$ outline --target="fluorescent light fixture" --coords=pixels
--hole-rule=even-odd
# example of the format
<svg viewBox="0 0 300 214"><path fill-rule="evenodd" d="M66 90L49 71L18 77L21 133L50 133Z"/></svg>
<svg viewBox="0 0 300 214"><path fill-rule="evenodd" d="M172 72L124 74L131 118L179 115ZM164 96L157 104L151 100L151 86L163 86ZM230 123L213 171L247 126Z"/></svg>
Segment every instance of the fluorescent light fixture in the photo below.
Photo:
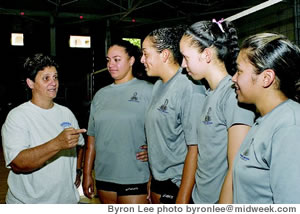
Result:
<svg viewBox="0 0 300 214"><path fill-rule="evenodd" d="M11 36L11 45L14 46L24 46L24 37L23 33L12 33Z"/></svg>
<svg viewBox="0 0 300 214"><path fill-rule="evenodd" d="M90 48L91 46L91 37L89 36L75 36L71 35L70 38L69 42L69 46L72 48Z"/></svg>
<svg viewBox="0 0 300 214"><path fill-rule="evenodd" d="M241 12L232 16L226 18L225 20L229 21L233 21L240 18L248 15L252 13L256 12L265 8L271 6L275 4L284 1L282 0L271 0L267 1L258 5Z"/></svg>

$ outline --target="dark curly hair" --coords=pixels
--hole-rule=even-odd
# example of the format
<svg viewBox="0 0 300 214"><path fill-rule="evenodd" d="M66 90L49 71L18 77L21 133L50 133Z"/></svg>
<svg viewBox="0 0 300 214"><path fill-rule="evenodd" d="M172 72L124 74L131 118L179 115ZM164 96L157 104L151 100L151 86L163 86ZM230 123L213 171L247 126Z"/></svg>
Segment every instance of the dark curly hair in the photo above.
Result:
<svg viewBox="0 0 300 214"><path fill-rule="evenodd" d="M287 97L294 100L298 102L300 101L300 50L298 46L294 44L290 41L283 35L274 33L262 33L260 34L253 35L244 40L241 46L241 50L245 51L248 58L252 65L256 68L255 72L259 74L267 69L271 69L275 72L278 83L278 89L282 91Z"/></svg>
<svg viewBox="0 0 300 214"><path fill-rule="evenodd" d="M181 64L182 58L182 56L180 52L179 43L182 36L186 29L186 26L182 25L178 25L180 26L172 27L160 28L153 31L147 36L151 41L154 45L158 52L162 52L165 48L171 51L173 55L174 61L179 64Z"/></svg>
<svg viewBox="0 0 300 214"><path fill-rule="evenodd" d="M26 78L28 78L34 81L36 76L39 71L44 70L44 68L53 66L57 69L58 69L58 65L57 64L52 57L45 55L42 53L38 53L30 57L28 57L25 61L24 66Z"/></svg>
<svg viewBox="0 0 300 214"><path fill-rule="evenodd" d="M224 63L228 73L232 75L236 72L237 68L236 60L239 52L238 39L237 32L232 23L228 21L224 21L221 23L223 30L223 32L218 23L211 21L199 21L190 26L186 31L184 35L191 38L191 44L199 48L199 52L202 52L205 48L212 47L216 48L218 59Z"/></svg>

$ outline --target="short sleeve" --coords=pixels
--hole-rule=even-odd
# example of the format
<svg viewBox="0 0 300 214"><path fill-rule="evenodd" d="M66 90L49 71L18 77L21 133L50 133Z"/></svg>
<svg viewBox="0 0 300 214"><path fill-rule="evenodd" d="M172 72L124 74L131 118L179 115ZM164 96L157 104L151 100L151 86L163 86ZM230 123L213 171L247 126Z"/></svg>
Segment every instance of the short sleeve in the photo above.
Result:
<svg viewBox="0 0 300 214"><path fill-rule="evenodd" d="M30 140L29 131L27 128L26 121L23 115L19 112L12 110L8 115L6 120L2 127L1 133L2 137L2 141L4 153L5 162L7 167L10 168L9 165L16 157L19 153L25 149L28 149L30 146L29 138Z"/></svg>
<svg viewBox="0 0 300 214"><path fill-rule="evenodd" d="M88 126L87 135L91 136L95 136L95 123L94 116L95 108L95 104L94 100L93 100L90 107L90 113L89 117Z"/></svg>
<svg viewBox="0 0 300 214"><path fill-rule="evenodd" d="M272 142L272 147L270 150L271 154L270 159L270 177L271 189L273 193L273 197L274 203L290 203L288 204L300 203L300 187L299 183L300 179L300 154L299 156L300 148L300 126L293 126L285 127L280 129L273 135Z"/></svg>
<svg viewBox="0 0 300 214"><path fill-rule="evenodd" d="M198 139L197 132L198 123L199 121L202 104L204 101L204 95L200 93L196 93L193 89L192 84L190 88L189 86L183 95L183 96L181 100L182 106L181 105L183 118L182 120L182 124L185 135L185 137L187 145L194 145L198 144L197 139Z"/></svg>
<svg viewBox="0 0 300 214"><path fill-rule="evenodd" d="M70 109L70 113L72 124L74 124L74 128L76 129L80 129L78 122L75 116L71 110ZM82 134L80 134L79 141L78 140L78 145L83 146L84 146L85 142Z"/></svg>
<svg viewBox="0 0 300 214"><path fill-rule="evenodd" d="M224 113L224 117L227 129L236 124L241 124L251 126L253 125L255 116L254 112L246 108L246 105L238 103L236 96L236 94L232 89L227 95L229 96L224 96L223 99L225 103L225 104L222 111Z"/></svg>

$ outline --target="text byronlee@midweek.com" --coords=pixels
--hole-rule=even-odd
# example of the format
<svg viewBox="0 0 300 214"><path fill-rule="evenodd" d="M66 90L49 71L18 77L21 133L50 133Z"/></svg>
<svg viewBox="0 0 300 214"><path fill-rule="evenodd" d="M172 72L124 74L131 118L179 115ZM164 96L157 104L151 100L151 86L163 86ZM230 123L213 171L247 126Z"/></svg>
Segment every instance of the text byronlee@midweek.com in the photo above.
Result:
<svg viewBox="0 0 300 214"><path fill-rule="evenodd" d="M197 204L189 205L165 205L159 204L161 205L155 204L157 205L132 205L128 206L120 205L108 205L108 213L119 214L137 213L142 214L182 214L187 213L187 214L210 213L252 213L263 212L268 213L272 213L276 212L283 213L281 212L290 213L297 213L297 206L293 205L294 206L270 205L271 204L257 205L246 204L234 205L229 204L227 205L215 205L217 204L210 205L206 205L202 204L202 205Z"/></svg>

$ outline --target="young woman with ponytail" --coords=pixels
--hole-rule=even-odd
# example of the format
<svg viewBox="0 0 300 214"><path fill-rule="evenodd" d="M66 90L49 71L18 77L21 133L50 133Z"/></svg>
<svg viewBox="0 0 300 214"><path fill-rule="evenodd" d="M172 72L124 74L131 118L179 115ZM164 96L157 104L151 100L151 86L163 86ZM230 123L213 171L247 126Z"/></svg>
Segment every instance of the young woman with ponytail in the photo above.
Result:
<svg viewBox="0 0 300 214"><path fill-rule="evenodd" d="M214 20L212 21L200 21L190 26L186 31L180 41L180 50L183 56L182 67L186 68L188 73L193 79L198 80L206 79L210 89L207 90L203 108L194 113L199 115L198 130L198 164L196 174L196 180L192 195L192 199L196 203L232 203L232 170L234 157L238 150L243 140L253 123L255 113L238 105L230 74L236 73L236 59L239 51L236 31L231 22Z"/></svg>
<svg viewBox="0 0 300 214"><path fill-rule="evenodd" d="M233 179L234 189L234 203L241 203L270 204L277 203L300 204L300 185L299 187L300 171L299 165L300 159L299 153L300 149L300 106L299 102L300 64L300 51L298 47L290 42L285 36L279 34L267 33L263 33L251 36L243 42L237 61L238 65L238 72L234 75L233 80L235 83L238 100L241 102L255 105L260 115L244 140L234 161Z"/></svg>

